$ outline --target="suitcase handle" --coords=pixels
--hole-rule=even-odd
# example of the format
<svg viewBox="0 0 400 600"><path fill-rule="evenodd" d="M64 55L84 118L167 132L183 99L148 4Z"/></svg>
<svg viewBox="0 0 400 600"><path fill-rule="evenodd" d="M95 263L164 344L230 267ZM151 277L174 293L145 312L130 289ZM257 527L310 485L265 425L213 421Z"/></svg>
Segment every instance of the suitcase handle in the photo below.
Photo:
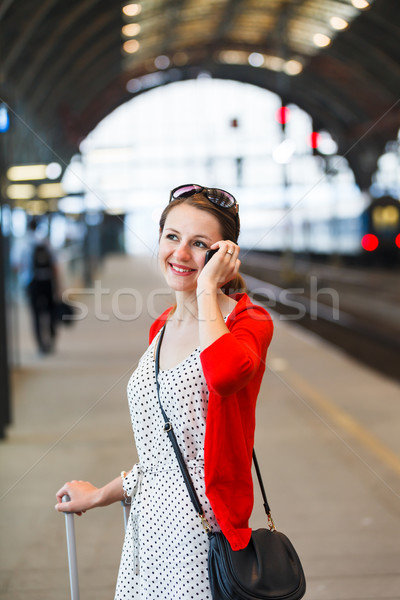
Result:
<svg viewBox="0 0 400 600"><path fill-rule="evenodd" d="M68 552L69 574L70 580L71 600L79 600L79 587L77 561L76 546L74 519L74 513L69 513L65 512L65 519L67 543ZM62 498L62 502L66 502L70 501L70 497L66 494Z"/></svg>
<svg viewBox="0 0 400 600"><path fill-rule="evenodd" d="M74 513L65 512L66 533L68 554L71 600L79 600L79 586L77 560L76 545L74 519ZM120 501L123 509L124 527L126 529L130 511L130 505L125 503L124 501ZM70 497L66 494L62 498L62 502L66 502L70 501Z"/></svg>

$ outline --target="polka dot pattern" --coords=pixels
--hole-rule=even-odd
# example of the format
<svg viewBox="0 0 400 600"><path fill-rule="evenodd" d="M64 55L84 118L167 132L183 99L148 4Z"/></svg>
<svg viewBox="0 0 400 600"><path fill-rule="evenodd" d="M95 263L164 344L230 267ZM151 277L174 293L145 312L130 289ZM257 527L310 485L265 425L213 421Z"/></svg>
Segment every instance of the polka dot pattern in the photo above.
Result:
<svg viewBox="0 0 400 600"><path fill-rule="evenodd" d="M124 480L124 490L133 500L124 542L115 596L115 600L129 599L164 600L211 600L207 569L208 539L192 504L169 439L163 429L163 418L158 404L154 364L154 349L158 339L157 335L140 361L128 384L128 397L132 423L139 457L139 462ZM181 450L207 518L215 530L219 530L204 490L204 440L208 398L208 392L200 361L200 349L196 350L175 368L160 371L159 376L161 402L172 424Z"/></svg>

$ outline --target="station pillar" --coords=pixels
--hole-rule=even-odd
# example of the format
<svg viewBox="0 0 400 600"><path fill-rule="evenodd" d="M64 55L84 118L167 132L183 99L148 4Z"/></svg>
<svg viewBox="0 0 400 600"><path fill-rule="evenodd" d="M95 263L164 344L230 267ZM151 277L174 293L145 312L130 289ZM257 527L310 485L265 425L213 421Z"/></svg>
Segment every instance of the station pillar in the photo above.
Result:
<svg viewBox="0 0 400 600"><path fill-rule="evenodd" d="M6 241L4 233L4 205L2 197L0 202L0 298L0 439L5 436L6 426L10 423L11 417L11 397L9 371L9 355L8 348L7 315L6 284L5 286L6 276Z"/></svg>
<svg viewBox="0 0 400 600"><path fill-rule="evenodd" d="M4 184L7 165L6 156L6 140L5 138L8 127L4 128L4 122L0 120L0 438L4 438L7 426L11 420L11 395L9 369L9 351L8 344L7 307L6 284L8 257L8 249L6 227L6 222L9 217L8 205L3 196L4 192ZM0 108L4 111L4 107L2 105Z"/></svg>

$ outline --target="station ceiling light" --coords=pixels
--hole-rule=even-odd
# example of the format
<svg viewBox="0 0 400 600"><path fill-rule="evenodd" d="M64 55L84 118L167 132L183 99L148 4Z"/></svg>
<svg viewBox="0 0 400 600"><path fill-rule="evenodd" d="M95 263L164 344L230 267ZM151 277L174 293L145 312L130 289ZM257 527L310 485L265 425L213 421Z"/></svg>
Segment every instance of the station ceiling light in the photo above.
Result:
<svg viewBox="0 0 400 600"><path fill-rule="evenodd" d="M157 56L154 62L155 65L157 69L163 70L167 69L170 65L170 60L168 56L164 55L159 55L161 56Z"/></svg>
<svg viewBox="0 0 400 600"><path fill-rule="evenodd" d="M25 204L25 211L29 214L33 216L38 216L46 214L48 211L49 207L48 203L44 200L34 200Z"/></svg>
<svg viewBox="0 0 400 600"><path fill-rule="evenodd" d="M141 30L141 25L138 23L131 23L124 25L122 28L122 34L127 37L133 37L139 34Z"/></svg>
<svg viewBox="0 0 400 600"><path fill-rule="evenodd" d="M62 174L62 166L58 163L55 162L47 164L36 164L14 165L8 169L6 175L9 181L31 181L51 179L56 179Z"/></svg>
<svg viewBox="0 0 400 600"><path fill-rule="evenodd" d="M62 168L60 164L55 162L54 162L47 164L46 172L47 178L53 180L57 179L61 174L62 172Z"/></svg>
<svg viewBox="0 0 400 600"><path fill-rule="evenodd" d="M8 131L9 130L10 122L8 107L6 103L1 103L0 106L0 133L4 133Z"/></svg>
<svg viewBox="0 0 400 600"><path fill-rule="evenodd" d="M140 46L140 45L138 41L134 39L130 39L123 44L123 50L128 54L132 54L138 51Z"/></svg>
<svg viewBox="0 0 400 600"><path fill-rule="evenodd" d="M141 4L137 3L131 3L126 5L122 8L122 10L123 14L128 17L131 17L136 16L140 13L142 9Z"/></svg>
<svg viewBox="0 0 400 600"><path fill-rule="evenodd" d="M348 21L340 17L335 16L330 19L330 23L334 29L339 30L337 31L345 30L349 25Z"/></svg>
<svg viewBox="0 0 400 600"><path fill-rule="evenodd" d="M358 9L363 10L369 7L370 6L370 2L366 0L351 0L353 6Z"/></svg>
<svg viewBox="0 0 400 600"><path fill-rule="evenodd" d="M251 66L257 67L261 67L264 63L264 59L263 55L257 52L252 52L248 57L248 61Z"/></svg>
<svg viewBox="0 0 400 600"><path fill-rule="evenodd" d="M47 178L46 170L48 165L46 164L33 164L29 165L23 165L13 166L8 169L6 174L9 181L23 181L42 180Z"/></svg>
<svg viewBox="0 0 400 600"><path fill-rule="evenodd" d="M321 33L318 33L313 36L313 42L316 46L321 48L329 46L331 42L331 38L325 34Z"/></svg>
<svg viewBox="0 0 400 600"><path fill-rule="evenodd" d="M7 187L6 192L8 198L12 200L28 200L34 198L36 194L36 189L34 185L30 184L12 184Z"/></svg>
<svg viewBox="0 0 400 600"><path fill-rule="evenodd" d="M37 186L37 196L42 199L60 198L65 196L65 191L63 187L60 183L45 183Z"/></svg>
<svg viewBox="0 0 400 600"><path fill-rule="evenodd" d="M216 57L220 63L229 64L249 64L254 67L268 69L277 72L284 72L288 75L298 75L303 70L303 66L300 61L295 59L285 60L278 56L264 54L256 52L250 53L245 51L232 48L221 50Z"/></svg>
<svg viewBox="0 0 400 600"><path fill-rule="evenodd" d="M303 69L303 66L301 62L297 60L291 59L286 62L283 69L286 74L292 76L293 76L297 75L301 73Z"/></svg>

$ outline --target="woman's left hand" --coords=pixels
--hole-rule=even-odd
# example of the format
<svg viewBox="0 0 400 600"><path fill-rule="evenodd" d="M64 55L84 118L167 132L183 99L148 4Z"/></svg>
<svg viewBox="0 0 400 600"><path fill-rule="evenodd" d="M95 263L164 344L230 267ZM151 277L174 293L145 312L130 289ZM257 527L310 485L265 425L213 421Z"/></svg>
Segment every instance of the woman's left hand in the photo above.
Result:
<svg viewBox="0 0 400 600"><path fill-rule="evenodd" d="M202 270L197 280L197 293L213 287L219 288L236 277L240 267L241 262L238 258L240 250L239 246L229 240L222 240L211 245L211 249L218 249L217 253L213 255L209 261Z"/></svg>

